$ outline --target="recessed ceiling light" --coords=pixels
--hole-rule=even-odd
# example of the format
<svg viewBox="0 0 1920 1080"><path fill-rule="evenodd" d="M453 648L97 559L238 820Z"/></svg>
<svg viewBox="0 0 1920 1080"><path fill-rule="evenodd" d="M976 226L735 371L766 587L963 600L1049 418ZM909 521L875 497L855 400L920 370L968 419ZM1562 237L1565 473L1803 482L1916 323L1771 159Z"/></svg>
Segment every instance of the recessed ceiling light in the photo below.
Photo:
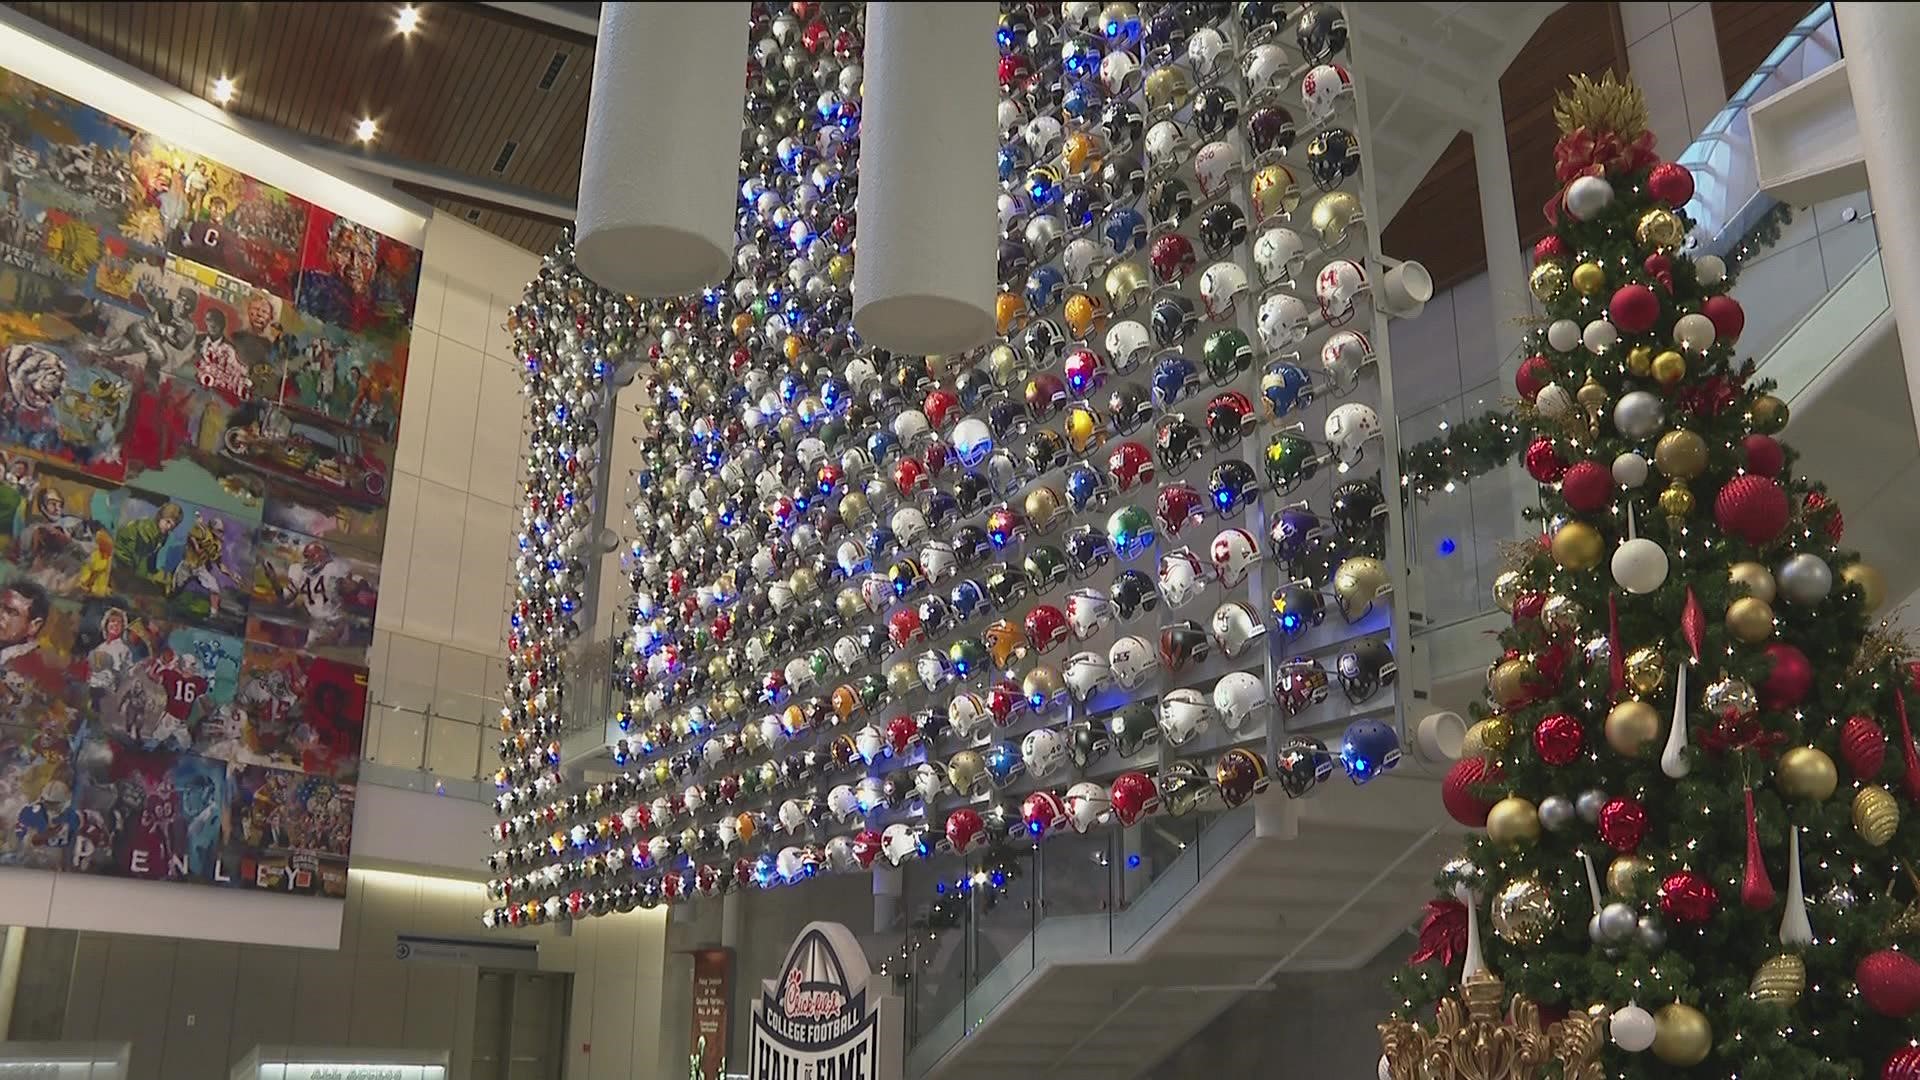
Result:
<svg viewBox="0 0 1920 1080"><path fill-rule="evenodd" d="M212 99L218 104L224 106L229 104L235 96L236 88L234 80L228 76L223 74L216 79L212 88Z"/></svg>
<svg viewBox="0 0 1920 1080"><path fill-rule="evenodd" d="M398 31L403 34L411 34L419 27L421 16L420 10L412 4L406 4L399 8L395 16L395 21Z"/></svg>
<svg viewBox="0 0 1920 1080"><path fill-rule="evenodd" d="M355 136L360 142L370 142L375 138L378 132L378 127L376 121L370 118L363 118L356 123Z"/></svg>

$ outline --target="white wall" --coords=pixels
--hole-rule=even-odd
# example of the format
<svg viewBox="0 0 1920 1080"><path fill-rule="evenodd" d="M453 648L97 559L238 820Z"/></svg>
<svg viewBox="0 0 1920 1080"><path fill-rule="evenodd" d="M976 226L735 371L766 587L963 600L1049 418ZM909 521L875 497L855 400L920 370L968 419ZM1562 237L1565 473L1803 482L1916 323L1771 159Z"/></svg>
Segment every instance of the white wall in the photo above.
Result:
<svg viewBox="0 0 1920 1080"><path fill-rule="evenodd" d="M1639 0L1619 3L1631 74L1645 93L1657 150L1671 160L1701 132L1727 100L1711 4Z"/></svg>

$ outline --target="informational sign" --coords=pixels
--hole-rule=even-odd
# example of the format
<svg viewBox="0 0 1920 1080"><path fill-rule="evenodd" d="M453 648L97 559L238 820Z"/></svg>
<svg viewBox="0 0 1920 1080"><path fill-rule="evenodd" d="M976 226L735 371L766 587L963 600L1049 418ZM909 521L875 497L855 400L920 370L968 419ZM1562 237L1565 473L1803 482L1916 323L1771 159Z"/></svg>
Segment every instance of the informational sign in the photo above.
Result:
<svg viewBox="0 0 1920 1080"><path fill-rule="evenodd" d="M762 982L763 992L753 1006L753 1025L748 1067L749 1080L901 1080L904 1067L902 1016L898 999L883 993L857 940L844 925L817 921L805 927L790 948L778 979Z"/></svg>
<svg viewBox="0 0 1920 1080"><path fill-rule="evenodd" d="M429 963L502 969L538 970L538 945L534 942L433 937L407 934L397 934L394 952L395 959L404 962Z"/></svg>
<svg viewBox="0 0 1920 1080"><path fill-rule="evenodd" d="M689 1080L721 1080L725 1073L728 1038L730 1029L732 954L727 948L694 950L691 955L693 961Z"/></svg>

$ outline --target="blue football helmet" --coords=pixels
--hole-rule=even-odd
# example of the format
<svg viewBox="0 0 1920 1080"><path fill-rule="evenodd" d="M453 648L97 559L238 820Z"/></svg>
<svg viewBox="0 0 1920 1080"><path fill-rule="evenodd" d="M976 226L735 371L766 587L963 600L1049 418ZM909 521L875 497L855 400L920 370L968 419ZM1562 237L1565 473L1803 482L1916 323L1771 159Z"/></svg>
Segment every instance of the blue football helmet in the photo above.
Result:
<svg viewBox="0 0 1920 1080"><path fill-rule="evenodd" d="M1112 251L1123 257L1144 248L1148 234L1148 224L1144 215L1136 207L1124 206L1112 210L1108 215L1104 232L1107 244Z"/></svg>
<svg viewBox="0 0 1920 1080"><path fill-rule="evenodd" d="M990 609L984 587L977 580L965 579L954 585L949 592L949 607L956 619L963 622L984 614Z"/></svg>
<svg viewBox="0 0 1920 1080"><path fill-rule="evenodd" d="M1065 276L1057 266L1045 265L1035 269L1027 279L1025 294L1029 306L1036 314L1051 310L1059 301L1065 286Z"/></svg>
<svg viewBox="0 0 1920 1080"><path fill-rule="evenodd" d="M1311 380L1303 368L1291 362L1278 362L1268 367L1262 378L1261 390L1270 418L1279 419L1295 409L1309 408L1313 400Z"/></svg>
<svg viewBox="0 0 1920 1080"><path fill-rule="evenodd" d="M1157 362L1151 380L1151 392L1155 405L1162 410L1171 408L1199 389L1201 382L1198 371L1190 361L1178 354L1167 354Z"/></svg>
<svg viewBox="0 0 1920 1080"><path fill-rule="evenodd" d="M1065 493L1072 509L1077 513L1102 505L1112 495L1112 487L1102 472L1086 462L1078 462L1070 468L1065 479Z"/></svg>

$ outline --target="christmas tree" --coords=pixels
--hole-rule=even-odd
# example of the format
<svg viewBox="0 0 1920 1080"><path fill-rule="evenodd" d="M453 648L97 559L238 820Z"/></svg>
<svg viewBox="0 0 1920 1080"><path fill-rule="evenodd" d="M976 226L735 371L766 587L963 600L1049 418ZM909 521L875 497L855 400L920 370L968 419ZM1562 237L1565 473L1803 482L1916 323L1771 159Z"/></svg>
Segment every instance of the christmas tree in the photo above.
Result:
<svg viewBox="0 0 1920 1080"><path fill-rule="evenodd" d="M1686 168L1656 158L1638 89L1579 78L1557 106L1559 193L1546 210L1553 229L1534 249L1531 288L1548 312L1517 375L1518 452L1540 489L1537 538L1514 546L1494 594L1510 616L1466 750L1443 786L1447 812L1476 830L1445 870L1411 964L1394 979L1405 1027L1387 1023L1387 1076L1419 1077L1406 1045L1471 1025L1453 997L1467 968L1482 965L1533 1006L1478 1006L1481 1023L1561 1025L1561 1048L1591 1036L1598 1064L1499 1075L1782 1078L1919 1077L1920 831L1907 820L1920 793L1920 767L1905 709L1915 693L1904 644L1871 617L1884 598L1881 575L1842 547L1842 515L1779 438L1788 410L1737 351L1744 318L1717 257L1685 255L1693 181Z"/></svg>

